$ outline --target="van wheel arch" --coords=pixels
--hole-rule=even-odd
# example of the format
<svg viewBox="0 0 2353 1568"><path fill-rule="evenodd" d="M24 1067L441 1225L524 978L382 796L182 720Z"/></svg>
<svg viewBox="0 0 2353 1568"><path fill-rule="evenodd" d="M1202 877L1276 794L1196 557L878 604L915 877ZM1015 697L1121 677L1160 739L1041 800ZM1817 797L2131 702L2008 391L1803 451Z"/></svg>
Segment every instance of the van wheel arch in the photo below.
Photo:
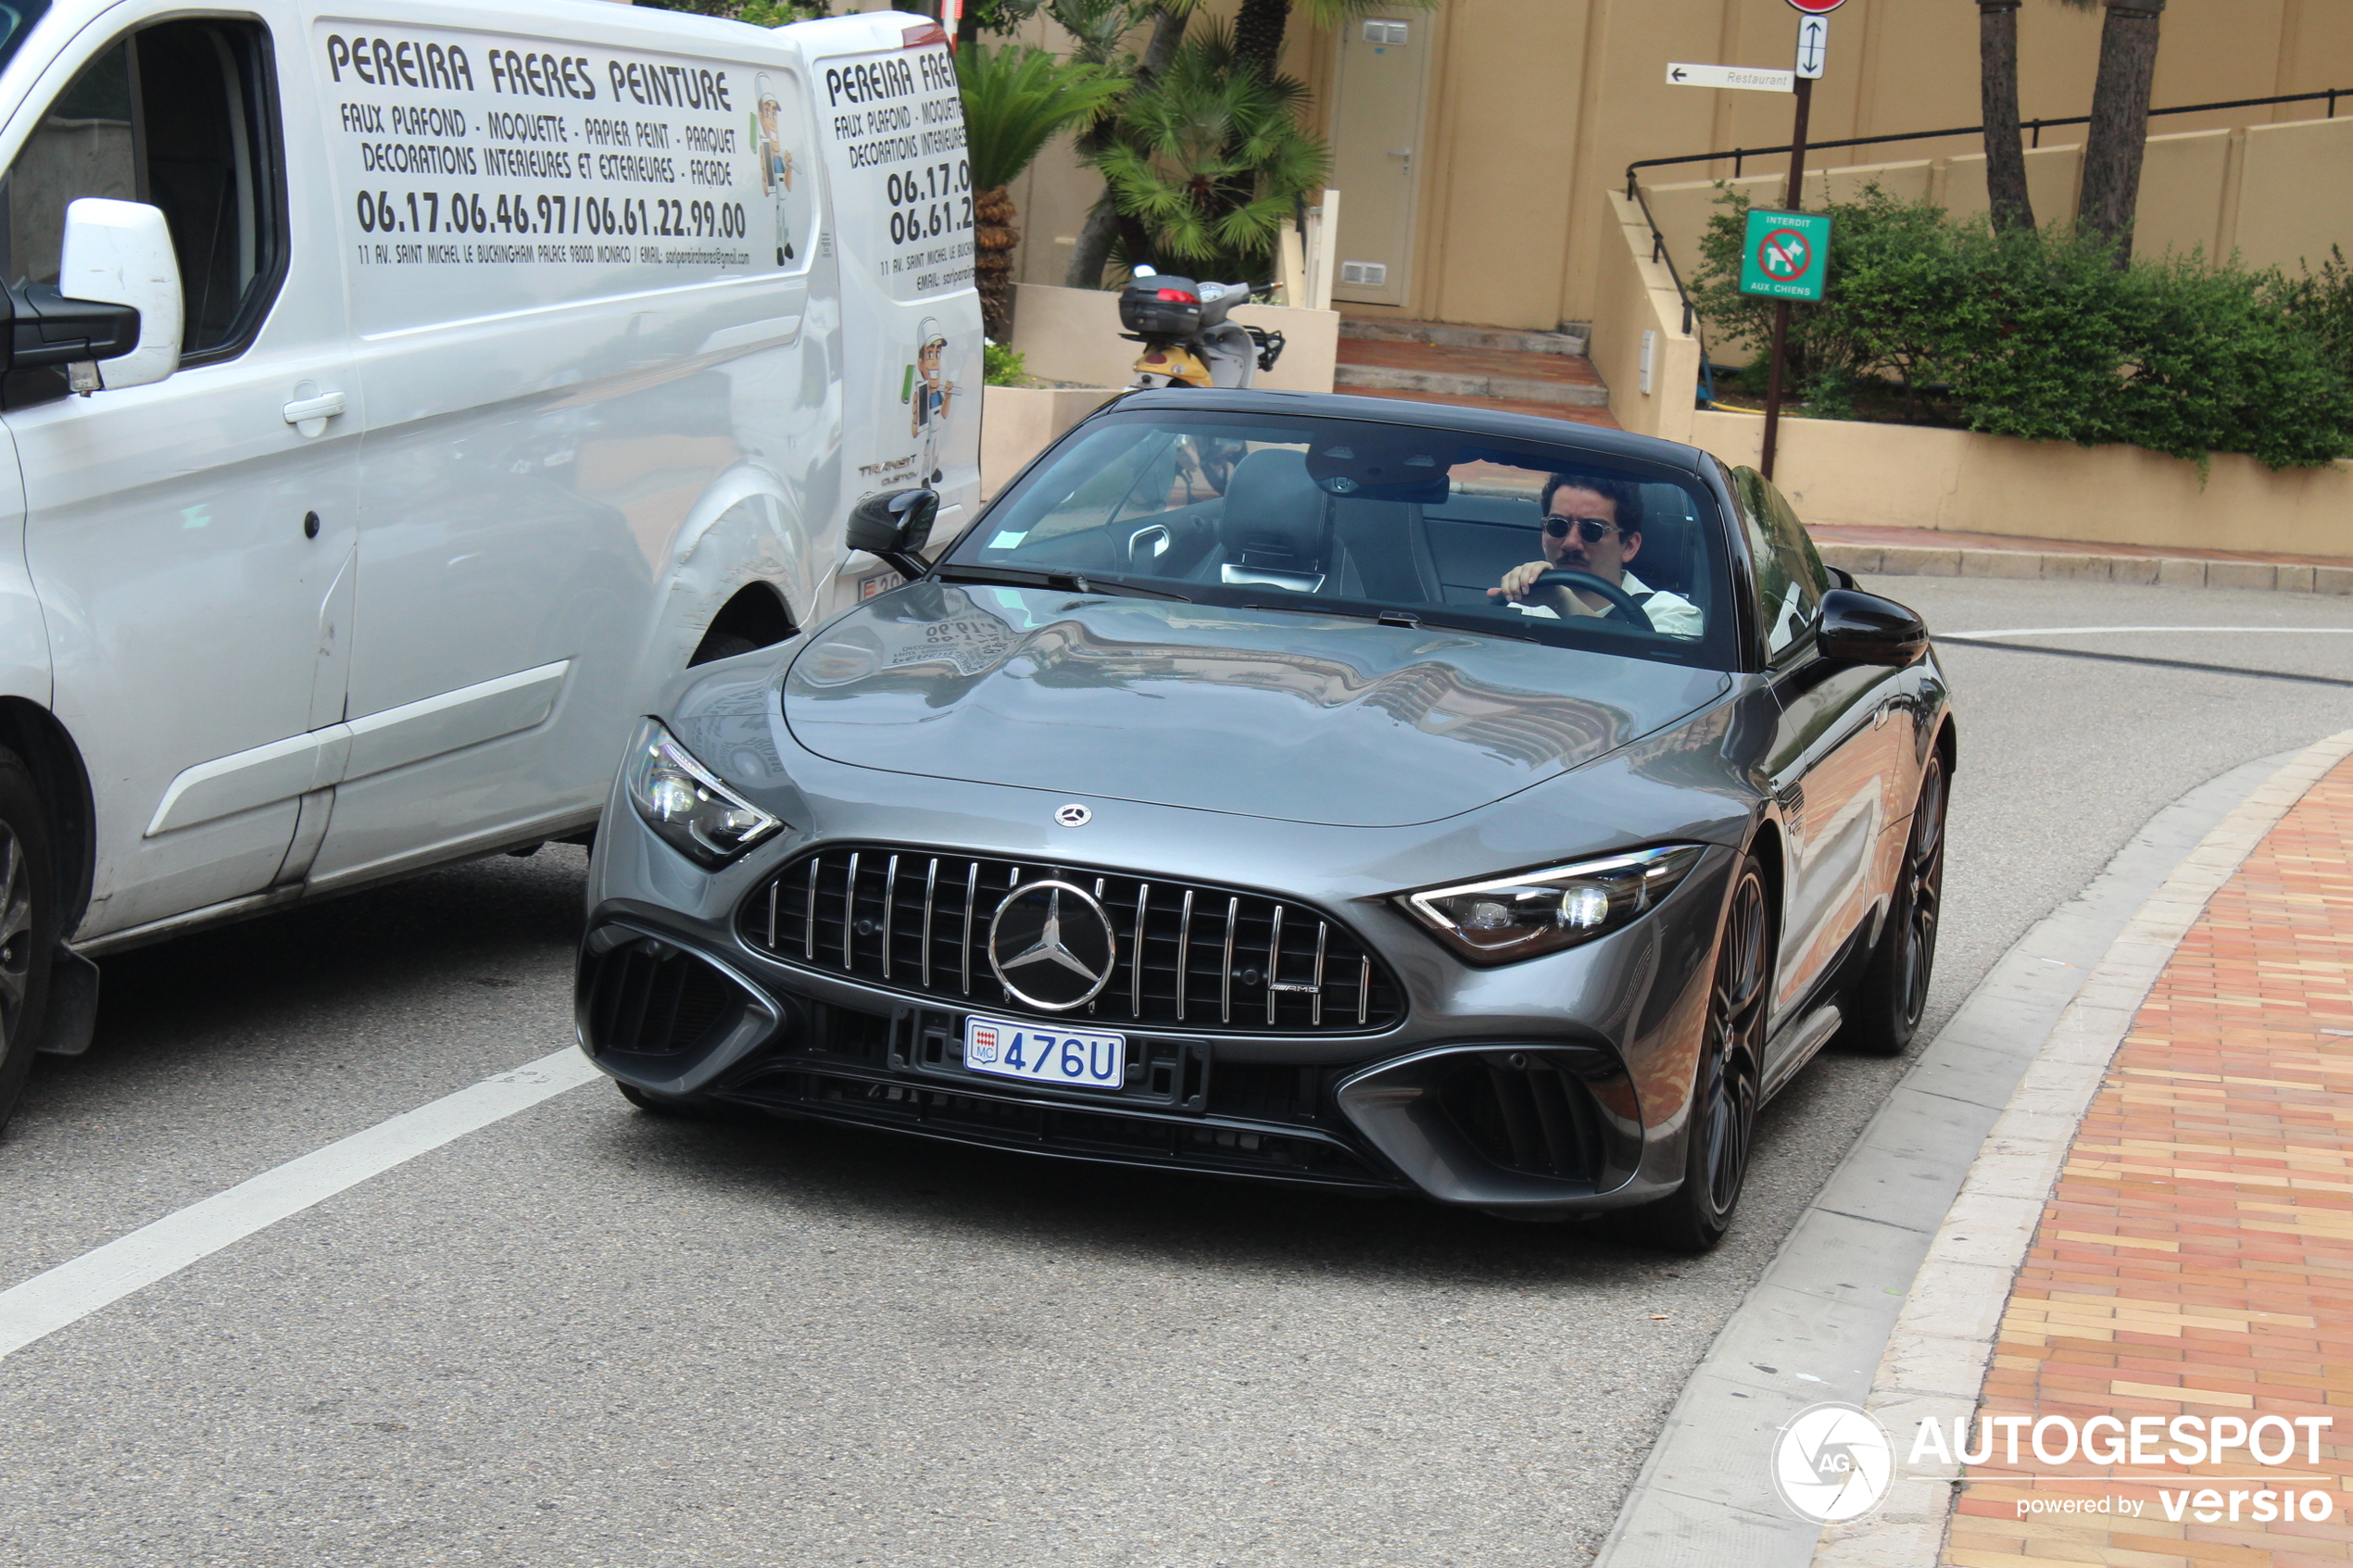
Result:
<svg viewBox="0 0 2353 1568"><path fill-rule="evenodd" d="M755 580L743 585L716 613L687 663L689 668L779 644L795 635L799 628L781 591L769 583Z"/></svg>
<svg viewBox="0 0 2353 1568"><path fill-rule="evenodd" d="M61 940L78 929L91 898L94 868L94 801L85 765L69 734L48 710L24 697L0 696L0 746L18 755L31 772L48 816L54 886L59 900L57 927Z"/></svg>

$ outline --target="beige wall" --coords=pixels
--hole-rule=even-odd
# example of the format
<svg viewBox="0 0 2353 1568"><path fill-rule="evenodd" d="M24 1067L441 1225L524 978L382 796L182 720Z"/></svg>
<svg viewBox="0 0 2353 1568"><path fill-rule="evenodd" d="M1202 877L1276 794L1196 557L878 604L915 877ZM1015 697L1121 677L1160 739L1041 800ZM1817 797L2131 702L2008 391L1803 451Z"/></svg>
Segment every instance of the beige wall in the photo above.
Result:
<svg viewBox="0 0 2353 1568"><path fill-rule="evenodd" d="M1589 354L1610 394L1612 413L1623 430L1673 441L1691 442L1700 354L1699 339L1683 331L1681 299L1663 262L1653 260L1650 232L1634 202L1613 191L1604 196L1616 232L1612 243L1602 249ZM1651 384L1647 392L1642 385L1641 360L1645 332L1654 334Z"/></svg>
<svg viewBox="0 0 2353 1568"><path fill-rule="evenodd" d="M2279 267L2293 274L2302 263L2323 261L2337 244L2353 250L2353 99L2341 119L2159 134L2147 142L2134 244L2139 256L2200 253L2209 258L2235 256L2250 268ZM1980 154L1834 169L1807 175L1806 204L1851 199L1874 182L1896 198L1929 200L1959 214L1982 212L1987 207L1983 155ZM1698 267L1700 236L1716 207L1718 182L1687 182L1644 187L1644 198L1687 284ZM2071 211L2081 177L2082 147L2073 144L2047 146L2028 155L2030 191L2039 211ZM1779 204L1786 191L1783 176L1763 175L1725 182L1760 203ZM1746 358L1740 349L1717 354L1718 363Z"/></svg>
<svg viewBox="0 0 2353 1568"><path fill-rule="evenodd" d="M2196 463L2127 445L2091 446L1876 422L1784 418L1775 478L1808 524L1871 525L2196 550L2224 550L2353 558L2353 462L2274 472L2241 454L2213 454L2203 472ZM1745 411L1695 408L1697 346L1680 333L1680 303L1661 266L1651 261L1651 236L1632 201L1612 193L1603 206L1611 245L1604 254L1592 353L1610 389L1612 412L1625 429L1697 445L1732 465L1756 466L1761 458L1763 419ZM1650 395L1639 391L1635 356L1643 329L1660 333Z"/></svg>
<svg viewBox="0 0 2353 1568"><path fill-rule="evenodd" d="M1808 524L1902 527L2204 551L2225 550L2353 558L2346 520L2353 515L2353 462L2274 472L2243 454L2215 454L2205 476L2194 463L2128 445L2080 446L1961 432L1864 422L1788 419L1781 423L1776 481ZM1761 451L1761 416L1705 409L1692 415L1692 441L1730 464L1755 466Z"/></svg>
<svg viewBox="0 0 2353 1568"><path fill-rule="evenodd" d="M1621 186L1629 161L1787 141L1792 100L1780 94L1675 88L1663 80L1667 60L1787 67L1793 49L1795 14L1780 0L1442 0L1431 29L1432 70L1412 316L1532 328L1592 320L1609 224L1603 192ZM1977 8L1966 0L1858 0L1832 17L1830 68L1816 94L1812 135L1818 141L1975 123L1978 117ZM2158 107L2353 86L2353 0L2174 0L2164 18L2154 96ZM2020 14L2022 112L2054 119L2088 111L2100 19L2045 0L2028 0ZM1074 235L1101 184L1077 167L1064 142L1049 148L1017 195L1028 233L1016 275L1028 282L1061 283L1070 251L1054 237ZM1285 66L1317 90L1328 83L1333 50L1294 8ZM1817 155L1830 165L1948 158L1973 152L1969 139ZM2070 155L2039 160L2034 192L2042 216L2071 215L2075 177ZM2157 122L2170 133L2310 119L2311 107L2172 117ZM2244 198L2304 234L2337 221L2249 180ZM2274 246L2307 244L2262 228L2274 220L2242 212L2241 233ZM1710 179L1733 173L1729 160L1653 178ZM1215 0L1211 14L1230 15L1233 0ZM1982 180L1957 161L1951 178ZM2183 161L2215 156L2193 146Z"/></svg>
<svg viewBox="0 0 2353 1568"><path fill-rule="evenodd" d="M1106 388L1038 388L991 386L984 388L984 415L982 426L982 501L991 499L1033 458L1061 434L1117 395Z"/></svg>

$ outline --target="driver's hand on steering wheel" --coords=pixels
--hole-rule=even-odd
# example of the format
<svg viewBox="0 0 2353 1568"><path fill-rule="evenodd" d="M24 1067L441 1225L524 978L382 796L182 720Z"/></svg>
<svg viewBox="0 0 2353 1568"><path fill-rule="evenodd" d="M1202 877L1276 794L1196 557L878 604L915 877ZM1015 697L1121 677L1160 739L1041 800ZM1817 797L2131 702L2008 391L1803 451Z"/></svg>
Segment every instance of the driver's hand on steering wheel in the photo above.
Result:
<svg viewBox="0 0 2353 1568"><path fill-rule="evenodd" d="M1516 566L1505 573L1499 587L1488 590L1489 596L1513 603L1529 602L1533 595L1535 602L1551 608L1557 614L1591 615L1595 614L1563 585L1554 584L1540 589L1535 587L1537 580L1543 572L1556 569L1556 563L1547 560L1538 560Z"/></svg>
<svg viewBox="0 0 2353 1568"><path fill-rule="evenodd" d="M1499 587L1488 590L1489 596L1515 602L1525 601L1537 578L1554 566L1551 561L1540 560L1516 566L1505 573Z"/></svg>

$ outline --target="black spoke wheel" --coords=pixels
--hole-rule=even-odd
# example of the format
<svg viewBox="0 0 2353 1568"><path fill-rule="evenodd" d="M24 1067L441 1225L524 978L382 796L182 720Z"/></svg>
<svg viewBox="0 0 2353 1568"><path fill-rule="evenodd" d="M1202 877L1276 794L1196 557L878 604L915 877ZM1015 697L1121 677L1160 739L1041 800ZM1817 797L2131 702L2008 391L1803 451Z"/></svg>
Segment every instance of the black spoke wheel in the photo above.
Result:
<svg viewBox="0 0 2353 1568"><path fill-rule="evenodd" d="M1911 818L1882 937L1855 994L1843 1042L1871 1054L1894 1055L1909 1047L1924 1013L1933 969L1941 911L1946 819L1945 775L1941 756L1932 750L1923 771L1919 795Z"/></svg>
<svg viewBox="0 0 2353 1568"><path fill-rule="evenodd" d="M37 789L22 762L10 753L0 751L0 1127L4 1127L18 1104L30 1073L44 1010L53 956L58 936L51 857L45 817Z"/></svg>
<svg viewBox="0 0 2353 1568"><path fill-rule="evenodd" d="M1681 1249L1701 1250L1713 1247L1726 1232L1746 1180L1761 1095L1761 1064L1769 1010L1774 947L1771 912L1761 872L1754 859L1743 859L1725 913L1715 955L1701 1054L1687 1117L1685 1173L1682 1186L1670 1198L1640 1212L1643 1238Z"/></svg>

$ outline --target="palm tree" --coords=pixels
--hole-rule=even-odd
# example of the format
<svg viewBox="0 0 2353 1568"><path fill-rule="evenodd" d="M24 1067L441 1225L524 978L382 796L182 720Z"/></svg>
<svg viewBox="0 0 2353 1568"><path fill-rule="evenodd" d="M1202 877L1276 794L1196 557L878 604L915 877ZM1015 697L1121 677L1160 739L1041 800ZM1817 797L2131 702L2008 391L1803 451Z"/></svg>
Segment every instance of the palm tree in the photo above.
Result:
<svg viewBox="0 0 2353 1568"><path fill-rule="evenodd" d="M1319 28L1336 27L1352 19L1377 11L1392 12L1406 6L1432 10L1440 0L1241 0L1235 19L1234 54L1239 61L1252 65L1270 77L1277 71L1290 16L1295 3L1302 6L1311 24Z"/></svg>
<svg viewBox="0 0 2353 1568"><path fill-rule="evenodd" d="M1179 46L1198 0L1057 0L1051 15L1076 40L1075 56L1083 57L1093 48L1111 69L1124 72L1133 91L1146 87L1164 70ZM1067 287L1099 288L1114 237L1123 237L1133 257L1149 249L1139 227L1130 220L1124 222L1107 184L1076 238L1065 282ZM1139 26L1148 17L1152 22L1151 33L1140 56L1113 56L1126 28L1113 31L1117 20ZM1080 148L1091 158L1101 152L1115 131L1115 117L1107 115L1080 137Z"/></svg>
<svg viewBox="0 0 2353 1568"><path fill-rule="evenodd" d="M1126 84L1086 60L1059 60L1043 49L1008 44L993 50L975 42L959 52L957 72L963 106L975 207L975 270L988 334L1001 342L1009 339L1012 322L1012 253L1019 239L1014 205L1007 189L1051 136L1070 126L1090 120Z"/></svg>
<svg viewBox="0 0 2353 1568"><path fill-rule="evenodd" d="M2079 226L2106 236L2115 245L2118 266L2130 258L2161 15L2167 0L2104 0L2105 15L2078 214ZM2095 0L2066 0L2079 9L2090 9Z"/></svg>
<svg viewBox="0 0 2353 1568"><path fill-rule="evenodd" d="M2020 129L2017 15L2021 0L1977 0L1980 15L1982 99L1988 193L1993 226L1998 232L2035 228L2028 185Z"/></svg>
<svg viewBox="0 0 2353 1568"><path fill-rule="evenodd" d="M1264 278L1278 225L1302 194L1322 182L1328 165L1328 151L1297 121L1306 89L1294 79L1264 74L1239 62L1232 36L1220 28L1182 44L1160 77L1128 95L1115 133L1095 157L1119 208L1145 227L1157 262L1206 279Z"/></svg>

